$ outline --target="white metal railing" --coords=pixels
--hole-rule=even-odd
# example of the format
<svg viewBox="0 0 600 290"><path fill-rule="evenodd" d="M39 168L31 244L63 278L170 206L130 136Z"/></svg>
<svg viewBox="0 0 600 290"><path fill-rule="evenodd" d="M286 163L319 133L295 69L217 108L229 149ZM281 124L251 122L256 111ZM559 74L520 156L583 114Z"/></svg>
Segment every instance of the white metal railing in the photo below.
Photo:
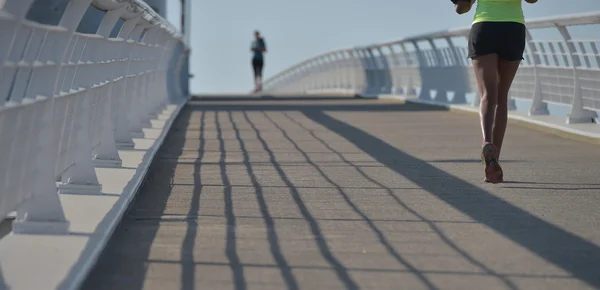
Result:
<svg viewBox="0 0 600 290"><path fill-rule="evenodd" d="M471 63L467 58L467 39L470 28L463 28L426 34L374 45L331 51L306 60L279 73L264 82L264 92L315 92L327 90L344 90L358 94L393 94L416 95L420 98L431 100L432 93L436 102L466 103L466 94L477 92L477 86ZM591 39L599 36L600 12L590 13L527 21L527 45L524 60L519 70L510 93L513 99L526 99L532 102L530 114L548 114L548 102L572 106L567 122L572 123L592 122L600 109L600 38ZM551 40L536 39L532 36L537 33L541 34L555 33ZM584 32L581 40L574 37L574 32ZM477 94L472 105L478 105L480 99Z"/></svg>
<svg viewBox="0 0 600 290"><path fill-rule="evenodd" d="M98 194L101 190L94 167L121 167L118 148L133 147L133 138L143 135L142 128L169 104L186 101L185 88L179 87L182 66L187 56L187 46L173 27L140 0L70 0L57 25L42 24L26 17L34 0L0 0L0 221L13 211L18 212L13 228L15 232L65 232L69 227L60 203L59 194L69 193L86 194ZM94 35L77 32L78 27L85 19L86 11L93 8L105 13ZM117 37L111 36L111 31L119 28Z"/></svg>

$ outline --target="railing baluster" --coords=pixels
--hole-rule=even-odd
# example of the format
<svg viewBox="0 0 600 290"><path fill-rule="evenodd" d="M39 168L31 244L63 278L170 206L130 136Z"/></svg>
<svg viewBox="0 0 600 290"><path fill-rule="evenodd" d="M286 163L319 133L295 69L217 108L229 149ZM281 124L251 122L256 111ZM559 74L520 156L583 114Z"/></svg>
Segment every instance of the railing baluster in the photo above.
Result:
<svg viewBox="0 0 600 290"><path fill-rule="evenodd" d="M572 85L573 87L573 101L571 105L571 110L567 118L567 123L589 123L593 122L594 118L599 117L595 111L588 110L583 108L583 103L579 75L579 71L581 68L581 59L577 55L576 49L570 34L565 26L557 25L556 26L565 42L569 51L570 59L572 61L573 79Z"/></svg>
<svg viewBox="0 0 600 290"><path fill-rule="evenodd" d="M132 147L133 143L129 129L141 129L140 125L158 115L173 97L179 105L188 91L177 87L182 84L180 72L187 49L181 38L166 22L138 0L119 1L105 0L69 0L58 25L41 24L35 19L25 19L34 0L0 1L0 159L6 161L0 168L0 222L12 211L17 210L17 216L13 224L13 233L67 233L70 222L66 219L59 194L98 194L102 189L95 172L95 166L121 166L116 144ZM96 34L83 34L76 31L84 18L86 11L92 5L106 12ZM108 38L120 18L124 20L118 38ZM168 76L176 74L174 91L167 88ZM141 38L145 29L153 28Z"/></svg>
<svg viewBox="0 0 600 290"><path fill-rule="evenodd" d="M467 38L470 27L442 32L438 32L360 48L351 48L349 68L340 68L340 62L335 57L333 61L317 64L313 62L324 56L336 56L345 50L334 51L312 58L309 63L313 65L303 69L305 62L290 68L265 81L266 92L278 91L282 86L287 91L296 91L302 88L318 89L342 89L348 87L355 93L361 95L371 95L389 91L395 94L403 93L407 97L416 96L421 100L431 101L430 93L437 92L435 101L447 102L446 96L447 92L454 92L452 102L465 103L468 93L474 93L473 106L479 106L478 91L471 61L466 58L466 44L456 45L450 38ZM573 40L566 29L571 26L588 26L592 32L595 25L600 24L600 13L586 14L548 19L527 21L526 48L524 59L511 88L509 108L516 109L516 99L532 100L529 115L549 115L548 103L557 103L572 106L567 123L595 122L600 105L600 94L586 86L596 86L593 77L598 76L600 57L595 40ZM545 29L557 27L563 39L542 41L532 37L531 30ZM436 47L436 41L446 39L450 47ZM328 81L327 85L319 85L318 81ZM586 87L582 96L582 80ZM350 74L349 78L344 77L347 70Z"/></svg>
<svg viewBox="0 0 600 290"><path fill-rule="evenodd" d="M112 103L116 101L113 92L116 71L112 65L107 67L103 67L103 71L99 72L106 75L106 80L109 82L104 89L100 97L103 98L103 110L100 122L101 126L99 134L99 145L94 150L93 162L96 167L120 167L122 162L117 149L114 132L113 119L111 115ZM126 12L127 7L124 3L122 7L106 12L98 29L97 34L103 37L98 48L103 52L112 50L112 43L107 39L120 18L122 14ZM110 61L107 58L103 58L102 61ZM112 52L118 56L119 51Z"/></svg>

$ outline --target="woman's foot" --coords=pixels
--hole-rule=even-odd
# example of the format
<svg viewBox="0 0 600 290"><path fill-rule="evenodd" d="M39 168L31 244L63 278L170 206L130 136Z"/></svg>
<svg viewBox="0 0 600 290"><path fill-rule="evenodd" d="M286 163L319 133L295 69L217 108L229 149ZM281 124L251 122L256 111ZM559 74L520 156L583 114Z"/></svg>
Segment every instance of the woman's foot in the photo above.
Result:
<svg viewBox="0 0 600 290"><path fill-rule="evenodd" d="M497 147L492 144L488 142L483 146L481 155L482 161L485 165L485 170L484 168L485 176L485 182L495 183L499 183L503 182L503 172L501 167L497 159L498 152Z"/></svg>

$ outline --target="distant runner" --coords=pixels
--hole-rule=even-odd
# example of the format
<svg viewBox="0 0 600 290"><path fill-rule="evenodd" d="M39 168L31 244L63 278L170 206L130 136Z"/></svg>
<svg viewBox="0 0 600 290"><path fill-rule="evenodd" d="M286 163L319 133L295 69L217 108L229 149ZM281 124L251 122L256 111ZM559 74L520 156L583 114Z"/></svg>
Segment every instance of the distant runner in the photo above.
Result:
<svg viewBox="0 0 600 290"><path fill-rule="evenodd" d="M478 0L476 11L469 36L468 47L468 56L472 60L481 98L480 107L481 126L483 135L483 142L481 154L482 160L485 164L485 182L498 183L503 182L503 172L499 162L499 157L507 125L508 111L508 94L513 80L523 57L526 43L526 30L522 4L522 0ZM455 4L456 12L462 14L469 12L476 0L450 0ZM529 3L536 3L538 0L523 0Z"/></svg>
<svg viewBox="0 0 600 290"><path fill-rule="evenodd" d="M252 64L254 75L255 88L255 92L258 92L262 90L262 73L264 65L264 58L263 54L267 51L266 44L264 40L261 36L259 30L254 32L255 39L251 45L251 50L253 53Z"/></svg>

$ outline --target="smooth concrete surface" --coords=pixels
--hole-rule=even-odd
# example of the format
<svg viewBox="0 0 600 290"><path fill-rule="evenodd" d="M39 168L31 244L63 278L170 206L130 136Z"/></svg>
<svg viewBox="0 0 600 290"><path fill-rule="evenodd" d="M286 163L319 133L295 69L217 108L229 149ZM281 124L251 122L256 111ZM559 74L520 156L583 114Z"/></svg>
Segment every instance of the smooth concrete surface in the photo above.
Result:
<svg viewBox="0 0 600 290"><path fill-rule="evenodd" d="M600 124L592 123L582 123L568 124L565 119L557 116L545 115L530 115L526 112L518 111L509 111L509 119L513 121L521 122L525 125L535 129L577 140L589 142L600 145ZM415 97L408 97L397 95L378 95L371 98L394 99L414 103L431 105L444 107L453 110L475 113L479 114L479 108L468 104L452 104L421 100Z"/></svg>
<svg viewBox="0 0 600 290"><path fill-rule="evenodd" d="M386 100L370 100L350 98L275 98L231 98L224 100L205 98L191 101L182 111L151 166L147 180L81 289L438 289L600 289L600 150L597 146L514 125L509 127L501 158L505 173L505 183L496 185L483 183L483 166L478 162L481 140L477 115L457 114L440 107Z"/></svg>
<svg viewBox="0 0 600 290"><path fill-rule="evenodd" d="M152 128L145 129L145 138L134 139L135 147L131 150L118 150L123 163L122 168L96 168L96 173L103 190L101 195L60 194L60 198L67 218L70 222L69 235L10 234L0 239L0 289L22 290L53 289L78 289L105 245L143 179L152 159L174 118L182 106L171 105L162 112L158 118L152 122Z"/></svg>

